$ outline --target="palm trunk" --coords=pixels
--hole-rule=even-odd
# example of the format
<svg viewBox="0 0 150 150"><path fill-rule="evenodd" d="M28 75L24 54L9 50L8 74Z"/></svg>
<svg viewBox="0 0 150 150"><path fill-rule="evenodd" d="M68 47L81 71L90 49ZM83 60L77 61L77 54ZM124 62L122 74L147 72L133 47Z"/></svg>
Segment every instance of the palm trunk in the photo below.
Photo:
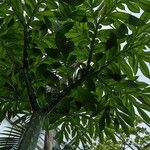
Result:
<svg viewBox="0 0 150 150"><path fill-rule="evenodd" d="M52 150L53 148L53 137L54 135L53 130L49 130L51 131L46 131L45 135L44 146L44 150Z"/></svg>
<svg viewBox="0 0 150 150"><path fill-rule="evenodd" d="M33 114L30 121L28 125L28 127L25 132L19 144L18 149L19 150L35 150L35 149L37 145L38 139L41 129L44 118L43 114L39 113L33 113Z"/></svg>

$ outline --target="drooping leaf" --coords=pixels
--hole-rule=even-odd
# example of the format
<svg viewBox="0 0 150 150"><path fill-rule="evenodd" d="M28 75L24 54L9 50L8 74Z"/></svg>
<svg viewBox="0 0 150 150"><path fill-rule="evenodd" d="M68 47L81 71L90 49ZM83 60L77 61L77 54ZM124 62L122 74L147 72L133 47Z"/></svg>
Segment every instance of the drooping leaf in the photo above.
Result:
<svg viewBox="0 0 150 150"><path fill-rule="evenodd" d="M147 113L142 110L142 109L137 107L137 109L142 118L148 123L150 124L150 118Z"/></svg>
<svg viewBox="0 0 150 150"><path fill-rule="evenodd" d="M133 124L134 120L129 117L131 116L128 116L123 113L119 112L119 114L124 121L132 127L135 126Z"/></svg>
<svg viewBox="0 0 150 150"><path fill-rule="evenodd" d="M127 136L129 135L129 129L126 123L120 118L119 117L119 121L121 125L122 129Z"/></svg>

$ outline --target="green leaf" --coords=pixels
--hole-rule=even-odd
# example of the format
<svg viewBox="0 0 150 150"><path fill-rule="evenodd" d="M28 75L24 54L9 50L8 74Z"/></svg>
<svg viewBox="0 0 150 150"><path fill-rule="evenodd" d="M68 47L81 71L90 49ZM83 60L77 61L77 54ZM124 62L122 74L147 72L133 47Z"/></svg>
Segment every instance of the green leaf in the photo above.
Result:
<svg viewBox="0 0 150 150"><path fill-rule="evenodd" d="M105 133L111 140L112 138L112 141L116 143L117 141L116 142L116 137L114 135L114 131L112 129L108 128L105 129Z"/></svg>
<svg viewBox="0 0 150 150"><path fill-rule="evenodd" d="M57 68L61 67L61 63L59 62L55 62L50 65L53 69L57 69Z"/></svg>
<svg viewBox="0 0 150 150"><path fill-rule="evenodd" d="M47 0L47 4L50 9L57 9L58 7L57 3L55 2L57 1L53 1Z"/></svg>
<svg viewBox="0 0 150 150"><path fill-rule="evenodd" d="M129 15L129 19L128 17L127 23L128 23L135 26L140 26L145 24L145 22L144 21L139 19L140 18L134 17L136 16Z"/></svg>
<svg viewBox="0 0 150 150"><path fill-rule="evenodd" d="M67 40L66 37L63 33L59 32L56 33L55 41L56 45L61 52L64 51L65 51L66 41Z"/></svg>
<svg viewBox="0 0 150 150"><path fill-rule="evenodd" d="M123 113L120 112L118 113L124 121L132 127L134 127L134 126L133 122L135 121L128 116Z"/></svg>
<svg viewBox="0 0 150 150"><path fill-rule="evenodd" d="M128 1L126 2L128 9L129 7L129 10L135 13L139 13L140 12L140 8L137 4L137 3L130 1L132 2Z"/></svg>
<svg viewBox="0 0 150 150"><path fill-rule="evenodd" d="M81 5L84 1L85 0L60 0L70 5L77 6L77 5Z"/></svg>
<svg viewBox="0 0 150 150"><path fill-rule="evenodd" d="M75 46L74 47L74 42L72 41L67 41L66 44L66 50L62 52L64 53L62 54L68 54L74 50Z"/></svg>
<svg viewBox="0 0 150 150"><path fill-rule="evenodd" d="M146 21L144 22L148 22L150 19L150 13L144 11L141 16L140 19ZM145 25L150 26L148 24ZM147 26L147 28L148 28L148 27Z"/></svg>
<svg viewBox="0 0 150 150"><path fill-rule="evenodd" d="M119 121L124 132L128 137L129 134L129 129L125 122L120 118L119 117Z"/></svg>
<svg viewBox="0 0 150 150"><path fill-rule="evenodd" d="M106 45L106 50L111 50L109 49L113 48L117 49L117 45L118 47L117 42L117 38L115 34L113 33L111 33L110 38L107 40Z"/></svg>
<svg viewBox="0 0 150 150"><path fill-rule="evenodd" d="M141 108L137 107L137 109L141 117L149 124L150 124L150 117L145 113L147 112L144 112Z"/></svg>
<svg viewBox="0 0 150 150"><path fill-rule="evenodd" d="M120 65L121 69L123 72L124 73L128 76L129 79L132 79L133 77L133 73L131 68L123 58L120 58Z"/></svg>
<svg viewBox="0 0 150 150"><path fill-rule="evenodd" d="M77 10L73 12L72 12L69 17L74 20L80 22L86 22L87 20L87 18L85 12L81 10Z"/></svg>
<svg viewBox="0 0 150 150"><path fill-rule="evenodd" d="M37 57L38 56L40 55L41 57L43 55L40 49L35 47L34 47L30 49L32 50L31 51L33 55Z"/></svg>
<svg viewBox="0 0 150 150"><path fill-rule="evenodd" d="M129 56L129 60L128 58L129 63L132 68L135 75L137 74L138 70L138 65L139 61L138 63L138 57L135 57L137 56L133 54L132 56Z"/></svg>
<svg viewBox="0 0 150 150"><path fill-rule="evenodd" d="M150 78L150 73L149 69L147 65L144 61L140 60L140 70L142 71L143 75L147 77L148 78Z"/></svg>
<svg viewBox="0 0 150 150"><path fill-rule="evenodd" d="M70 55L68 59L67 64L69 66L75 63L77 59L77 56L75 55Z"/></svg>
<svg viewBox="0 0 150 150"><path fill-rule="evenodd" d="M119 28L117 32L117 36L118 38L122 38L126 37L127 33L128 35L128 30L127 26L123 23L119 26Z"/></svg>
<svg viewBox="0 0 150 150"><path fill-rule="evenodd" d="M74 22L66 22L65 25L64 23L62 27L59 31L65 34L66 33L70 30L71 30L74 25Z"/></svg>
<svg viewBox="0 0 150 150"><path fill-rule="evenodd" d="M125 6L121 3L118 3L117 7L122 10L125 10Z"/></svg>
<svg viewBox="0 0 150 150"><path fill-rule="evenodd" d="M11 3L12 6L14 10L17 15L18 18L20 22L24 24L23 10L23 9L22 5L23 7L22 2L21 0L12 0Z"/></svg>
<svg viewBox="0 0 150 150"><path fill-rule="evenodd" d="M7 28L9 28L14 25L14 21L15 23L14 18L15 17L11 17L11 18L8 23L7 26Z"/></svg>
<svg viewBox="0 0 150 150"><path fill-rule="evenodd" d="M150 1L148 0L146 0L142 1L144 0L139 0L139 5L144 11L149 12L150 12Z"/></svg>
<svg viewBox="0 0 150 150"><path fill-rule="evenodd" d="M119 19L124 20L122 21L128 20L129 16L129 14L121 12L115 12L111 14L112 16L113 17L117 19Z"/></svg>
<svg viewBox="0 0 150 150"><path fill-rule="evenodd" d="M131 25L138 26L144 25L146 23L142 20L141 20L138 18L134 16L127 13L121 12L115 12L111 14L112 16L113 17L117 19L119 19Z"/></svg>

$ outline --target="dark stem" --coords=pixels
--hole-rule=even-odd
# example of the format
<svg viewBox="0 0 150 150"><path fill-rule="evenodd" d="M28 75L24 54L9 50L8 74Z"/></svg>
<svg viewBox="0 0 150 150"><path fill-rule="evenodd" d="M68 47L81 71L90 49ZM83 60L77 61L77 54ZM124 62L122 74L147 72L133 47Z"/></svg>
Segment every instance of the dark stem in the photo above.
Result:
<svg viewBox="0 0 150 150"><path fill-rule="evenodd" d="M28 29L26 26L24 29L24 41L23 56L22 62L23 66L22 71L23 75L26 85L29 98L31 106L33 111L39 110L40 108L37 101L34 89L32 86L31 78L30 77L29 72L28 57L29 59L28 52L29 47L28 36Z"/></svg>

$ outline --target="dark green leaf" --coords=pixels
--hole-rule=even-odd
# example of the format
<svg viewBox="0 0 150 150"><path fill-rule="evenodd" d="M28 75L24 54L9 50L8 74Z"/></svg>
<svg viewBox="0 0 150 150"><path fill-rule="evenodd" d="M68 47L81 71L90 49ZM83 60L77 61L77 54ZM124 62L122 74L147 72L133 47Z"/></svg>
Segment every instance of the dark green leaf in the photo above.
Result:
<svg viewBox="0 0 150 150"><path fill-rule="evenodd" d="M106 45L106 50L111 50L109 49L113 48L117 49L117 45L118 47L117 42L117 38L115 34L113 33L109 36L111 37L107 40Z"/></svg>
<svg viewBox="0 0 150 150"><path fill-rule="evenodd" d="M75 11L70 14L70 18L76 21L81 22L86 22L87 20L85 12L81 10L76 10L78 11Z"/></svg>
<svg viewBox="0 0 150 150"><path fill-rule="evenodd" d="M135 121L129 117L131 116L128 116L123 113L119 112L119 114L124 121L132 127L134 127L133 123Z"/></svg>
<svg viewBox="0 0 150 150"><path fill-rule="evenodd" d="M150 78L150 73L149 69L147 65L144 61L140 60L140 70L142 71L143 75L147 77L148 78Z"/></svg>
<svg viewBox="0 0 150 150"><path fill-rule="evenodd" d="M91 79L87 79L89 80L85 80L87 81L85 82L87 87L89 91L95 91L96 88L95 85L94 81Z"/></svg>
<svg viewBox="0 0 150 150"><path fill-rule="evenodd" d="M129 134L129 129L125 122L120 118L119 117L119 121L125 134L128 136Z"/></svg>
<svg viewBox="0 0 150 150"><path fill-rule="evenodd" d="M150 118L147 113L142 110L141 108L137 107L137 109L141 117L149 124L150 124Z"/></svg>
<svg viewBox="0 0 150 150"><path fill-rule="evenodd" d="M59 62L55 62L50 65L50 66L55 69L56 69L60 67L61 67L61 63Z"/></svg>
<svg viewBox="0 0 150 150"><path fill-rule="evenodd" d="M139 0L139 4L141 8L145 11L150 12L149 5L150 7L150 1L148 0L146 0L142 1L144 0Z"/></svg>
<svg viewBox="0 0 150 150"><path fill-rule="evenodd" d="M124 73L128 76L129 79L132 79L133 77L133 73L131 68L128 64L124 59L120 58L120 63L121 69L123 72Z"/></svg>
<svg viewBox="0 0 150 150"><path fill-rule="evenodd" d="M119 12L114 12L113 14L112 12L112 17L116 18L117 19L122 19L120 20L124 21L129 24L136 26L140 26L145 24L145 22L134 16L127 13Z"/></svg>
<svg viewBox="0 0 150 150"><path fill-rule="evenodd" d="M66 33L70 30L71 30L74 25L74 22L65 22L67 23L63 24L62 29L61 27L60 32L65 33Z"/></svg>
<svg viewBox="0 0 150 150"><path fill-rule="evenodd" d="M140 11L140 7L135 3L131 1L132 2L128 1L126 2L128 9L129 7L129 10L135 13L139 13Z"/></svg>
<svg viewBox="0 0 150 150"><path fill-rule="evenodd" d="M66 44L66 40L67 40L64 34L60 32L57 32L56 34L55 41L56 45L61 52L64 51L65 51Z"/></svg>
<svg viewBox="0 0 150 150"><path fill-rule="evenodd" d="M81 5L84 1L85 0L60 0L70 5L77 6L77 5Z"/></svg>
<svg viewBox="0 0 150 150"><path fill-rule="evenodd" d="M77 58L76 55L70 55L69 59L68 57L68 63L67 61L68 65L69 66L76 62Z"/></svg>
<svg viewBox="0 0 150 150"><path fill-rule="evenodd" d="M122 38L126 37L126 34L128 34L128 30L127 26L123 23L119 26L119 28L117 32L117 36L118 38Z"/></svg>
<svg viewBox="0 0 150 150"><path fill-rule="evenodd" d="M134 16L130 15L129 16L127 23L132 24L130 25L140 26L145 24L145 22Z"/></svg>
<svg viewBox="0 0 150 150"><path fill-rule="evenodd" d="M31 50L34 56L40 56L38 55L42 56L42 53L40 49L38 48L32 48Z"/></svg>
<svg viewBox="0 0 150 150"><path fill-rule="evenodd" d="M119 129L119 122L117 118L115 118L114 121L114 126L116 133Z"/></svg>
<svg viewBox="0 0 150 150"><path fill-rule="evenodd" d="M51 57L54 58L58 58L60 55L60 53L58 49L52 48L49 48L45 49L46 54Z"/></svg>

